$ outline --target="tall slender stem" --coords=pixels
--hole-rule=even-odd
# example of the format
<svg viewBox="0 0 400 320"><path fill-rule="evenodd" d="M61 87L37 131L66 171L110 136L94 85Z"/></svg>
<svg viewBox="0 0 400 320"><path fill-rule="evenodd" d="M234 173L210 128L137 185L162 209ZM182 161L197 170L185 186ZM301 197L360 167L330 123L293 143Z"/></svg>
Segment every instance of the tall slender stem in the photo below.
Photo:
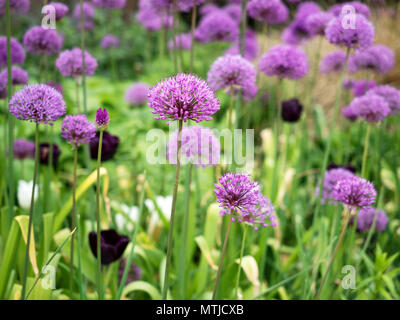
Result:
<svg viewBox="0 0 400 320"><path fill-rule="evenodd" d="M233 125L233 112L234 94L234 90L232 85L229 90L230 94L230 99L228 113L228 128L231 132Z"/></svg>
<svg viewBox="0 0 400 320"><path fill-rule="evenodd" d="M77 113L81 113L80 104L80 100L79 83L77 79L76 81L76 85L75 89L76 97Z"/></svg>
<svg viewBox="0 0 400 320"><path fill-rule="evenodd" d="M215 300L218 289L220 279L221 275L222 267L225 254L228 240L230 230L232 222L232 219L229 215L229 222L227 228L223 245L223 248L220 257L218 269L217 274L216 281L213 292L212 299L213 300Z"/></svg>
<svg viewBox="0 0 400 320"><path fill-rule="evenodd" d="M337 252L343 239L345 233L347 229L348 225L351 215L351 210L350 210L346 208L344 211L345 216L344 219L343 227L338 240L335 248L331 256L327 269L320 285L320 287L315 297L315 300L319 300L322 290L326 281L331 268L335 258Z"/></svg>
<svg viewBox="0 0 400 320"><path fill-rule="evenodd" d="M27 276L28 272L29 258L29 250L31 237L33 220L34 210L35 191L36 185L38 167L39 159L39 125L40 124L36 123L35 134L35 160L33 176L33 183L32 190L30 207L29 214L28 231L27 238L27 242L25 254L25 258L23 275L23 279L21 295L21 300L25 300L26 284Z"/></svg>
<svg viewBox="0 0 400 320"><path fill-rule="evenodd" d="M167 254L166 266L165 270L163 292L162 297L164 301L167 297L169 278L170 267L171 263L172 252L173 238L173 231L174 227L176 206L178 189L180 169L180 152L182 141L182 134L183 120L179 120L178 142L177 155L176 171L174 187L172 204L171 209L171 216L170 221L168 241Z"/></svg>
<svg viewBox="0 0 400 320"><path fill-rule="evenodd" d="M366 132L364 148L362 162L361 177L367 178L365 176L366 171L365 173L366 167L367 157L369 145L370 136L371 126L368 122L367 125L367 132Z"/></svg>
<svg viewBox="0 0 400 320"><path fill-rule="evenodd" d="M103 135L104 131L100 129L99 144L98 148L97 165L97 172L96 195L96 211L97 233L97 277L98 295L98 299L101 300L103 299L102 281L101 260L101 227L100 204L100 175L101 159L102 147Z"/></svg>
<svg viewBox="0 0 400 320"><path fill-rule="evenodd" d="M248 225L244 224L244 231L242 239L240 254L238 270L237 278L236 282L235 293L235 297L237 300L238 296L238 291L240 279L241 269L243 256L244 254L245 244L247 232L247 226Z"/></svg>
<svg viewBox="0 0 400 320"><path fill-rule="evenodd" d="M79 147L75 146L74 147L74 157L73 174L72 195L72 205L71 226L71 230L74 230L76 227L76 192L77 170L78 148ZM72 299L73 289L73 284L74 262L74 235L76 234L72 234L71 238L70 257L70 295Z"/></svg>
<svg viewBox="0 0 400 320"><path fill-rule="evenodd" d="M190 73L193 73L194 52L194 47L195 43L194 38L194 33L196 25L197 11L197 5L196 0L194 0L193 3L192 13L191 26L191 41L190 60L190 70L189 68Z"/></svg>

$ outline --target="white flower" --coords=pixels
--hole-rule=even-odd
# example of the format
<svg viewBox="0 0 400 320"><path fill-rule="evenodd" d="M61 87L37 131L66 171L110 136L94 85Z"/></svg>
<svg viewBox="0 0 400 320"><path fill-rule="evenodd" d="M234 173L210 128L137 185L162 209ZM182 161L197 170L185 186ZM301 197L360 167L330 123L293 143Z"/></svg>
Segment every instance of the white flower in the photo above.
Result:
<svg viewBox="0 0 400 320"><path fill-rule="evenodd" d="M31 200L32 193L33 181L27 182L23 180L19 180L18 183L18 192L17 196L18 198L18 202L21 208L25 209L29 209L30 208ZM36 183L35 190L34 198L35 202L38 197L38 193L39 189L38 185Z"/></svg>
<svg viewBox="0 0 400 320"><path fill-rule="evenodd" d="M126 228L129 232L133 231L134 226L132 222L137 223L139 214L139 208L135 206L129 207L129 206L125 204L121 204L121 209L129 218L129 219L124 215L120 213L116 214L115 219L116 219L116 223L119 230Z"/></svg>
<svg viewBox="0 0 400 320"><path fill-rule="evenodd" d="M170 219L172 204L173 197L171 195L164 197L160 196L156 196L155 200L158 207L162 213L164 217L168 220L170 220ZM151 214L151 219L153 222L157 222L160 220L159 215L152 200L146 198L145 203L146 207L147 207Z"/></svg>

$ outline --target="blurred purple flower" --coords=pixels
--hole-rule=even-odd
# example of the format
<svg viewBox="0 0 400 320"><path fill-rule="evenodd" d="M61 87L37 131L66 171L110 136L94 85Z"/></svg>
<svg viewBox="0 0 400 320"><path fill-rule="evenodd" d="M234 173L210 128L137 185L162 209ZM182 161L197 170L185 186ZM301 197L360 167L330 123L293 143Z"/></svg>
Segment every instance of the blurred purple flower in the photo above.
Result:
<svg viewBox="0 0 400 320"><path fill-rule="evenodd" d="M10 7L11 11L14 11L18 13L19 14L25 14L29 12L30 6L30 0L10 0ZM6 13L6 0L0 0L0 15L2 15Z"/></svg>
<svg viewBox="0 0 400 320"><path fill-rule="evenodd" d="M377 95L385 99L391 111L390 115L397 115L400 109L400 90L391 86L387 85L380 85L368 90L366 94L369 95Z"/></svg>
<svg viewBox="0 0 400 320"><path fill-rule="evenodd" d="M111 230L102 230L100 234L101 248L101 265L108 265L117 260L121 258L129 242L129 238L126 236L122 236L118 234L115 230L109 229ZM89 242L92 253L97 258L97 232L89 232Z"/></svg>
<svg viewBox="0 0 400 320"><path fill-rule="evenodd" d="M59 83L52 81L50 81L46 84L49 86L53 88L59 92L61 94L63 94L63 86Z"/></svg>
<svg viewBox="0 0 400 320"><path fill-rule="evenodd" d="M69 10L68 6L60 2L51 2L47 5L50 5L54 7L56 16L56 20L58 21L60 20L68 14ZM49 12L50 11L46 12L49 13Z"/></svg>
<svg viewBox="0 0 400 320"><path fill-rule="evenodd" d="M89 143L91 139L95 136L96 130L96 126L92 122L88 121L86 115L82 114L76 115L69 115L64 118L61 129L62 137L68 141L71 144L77 147L83 144Z"/></svg>
<svg viewBox="0 0 400 320"><path fill-rule="evenodd" d="M196 39L204 43L221 41L222 42L232 42L236 40L238 36L238 26L237 22L232 19L228 14L221 10L216 10L205 16L201 19L199 25L195 31L195 35Z"/></svg>
<svg viewBox="0 0 400 320"><path fill-rule="evenodd" d="M253 60L257 58L259 54L259 48L256 34L251 29L247 29L246 32L245 44L244 53L244 57L248 60ZM235 55L236 55L240 54L239 49L239 39L237 39L233 45L233 46L229 48L226 52L226 54Z"/></svg>
<svg viewBox="0 0 400 320"><path fill-rule="evenodd" d="M24 40L24 45L27 51L32 54L37 55L45 55L50 56L56 54L61 50L63 41L61 36L53 29L45 29L40 26L35 26L30 29L25 33Z"/></svg>
<svg viewBox="0 0 400 320"><path fill-rule="evenodd" d="M102 39L100 45L103 49L108 49L113 47L114 48L119 47L120 43L120 41L118 37L110 34L106 34Z"/></svg>
<svg viewBox="0 0 400 320"><path fill-rule="evenodd" d="M127 90L125 94L125 101L126 101L132 106L141 105L145 104L148 100L148 95L150 88L148 84L140 82L136 82L131 85Z"/></svg>
<svg viewBox="0 0 400 320"><path fill-rule="evenodd" d="M351 56L349 60L349 72L354 73L358 71L362 71L367 70L382 74L389 72L394 66L395 62L394 53L391 49L386 46L382 45L374 45L363 50L357 50L354 55Z"/></svg>
<svg viewBox="0 0 400 320"><path fill-rule="evenodd" d="M82 52L80 48L75 48L71 50L66 50L60 53L60 54L56 61L56 66L57 68L63 76L79 77L83 74L82 56ZM98 65L96 59L92 57L92 55L85 50L85 72L87 76L93 75Z"/></svg>
<svg viewBox="0 0 400 320"><path fill-rule="evenodd" d="M328 10L331 12L336 16L344 15L349 14L355 13L360 14L366 17L367 18L369 18L371 14L370 10L368 6L358 1L353 1L351 2L347 2L334 5ZM352 9L350 11L350 7L351 5Z"/></svg>
<svg viewBox="0 0 400 320"><path fill-rule="evenodd" d="M281 24L285 22L289 17L289 12L285 5L279 0L252 0L248 2L247 8L249 16L259 21L268 25L275 24Z"/></svg>
<svg viewBox="0 0 400 320"><path fill-rule="evenodd" d="M35 145L34 142L23 139L15 139L13 145L13 155L15 159L23 160L27 158L34 158L35 149Z"/></svg>
<svg viewBox="0 0 400 320"><path fill-rule="evenodd" d="M361 117L365 120L369 122L378 122L382 120L390 114L391 110L388 105L387 101L382 97L374 94L365 95L360 97L356 97L351 103L349 107L353 110L354 113Z"/></svg>
<svg viewBox="0 0 400 320"><path fill-rule="evenodd" d="M303 106L301 104L299 100L294 98L294 99L287 100L282 102L281 107L281 114L282 118L285 122L289 122L292 123L297 122L300 118L303 110Z"/></svg>
<svg viewBox="0 0 400 320"><path fill-rule="evenodd" d="M93 4L99 7L107 9L122 9L126 4L126 0L93 0Z"/></svg>
<svg viewBox="0 0 400 320"><path fill-rule="evenodd" d="M18 40L12 37L11 37L10 41L11 61L12 64L20 64L24 63L26 56L25 52L22 46L18 41ZM0 36L0 68L6 67L7 65L7 37L5 36Z"/></svg>
<svg viewBox="0 0 400 320"><path fill-rule="evenodd" d="M332 14L328 12L319 11L321 12L314 13L310 15L306 18L306 24L309 31L312 35L317 35L324 36L325 34L325 30L329 22L334 18L333 14Z"/></svg>
<svg viewBox="0 0 400 320"><path fill-rule="evenodd" d="M375 232L381 232L385 230L387 226L388 222L388 218L386 212L372 207L367 207L359 210L357 220L357 230L361 232L369 232L375 220Z"/></svg>
<svg viewBox="0 0 400 320"><path fill-rule="evenodd" d="M141 279L142 277L142 272L140 268L136 264L132 262L129 269L127 278L126 283L127 284ZM118 274L119 278L119 282L121 282L125 268L127 261L127 259L121 259L121 262L119 268Z"/></svg>
<svg viewBox="0 0 400 320"><path fill-rule="evenodd" d="M113 158L117 151L119 146L120 140L117 136L112 135L106 131L104 131L103 134L102 149L101 156L101 160L102 162L110 160ZM99 139L100 133L98 130L95 135L90 141L90 154L92 159L96 160L98 155Z"/></svg>
<svg viewBox="0 0 400 320"><path fill-rule="evenodd" d="M12 86L21 85L25 85L29 82L29 77L27 73L24 69L14 66L12 66L11 72L12 82ZM8 71L9 70L5 69L4 70L0 72L0 91L6 92L7 94L8 76Z"/></svg>
<svg viewBox="0 0 400 320"><path fill-rule="evenodd" d="M184 34L179 34L175 36L176 49L179 50L183 50L187 51L191 49L192 44L191 35L187 33L182 33ZM172 38L168 43L168 48L171 52L174 48L174 41Z"/></svg>
<svg viewBox="0 0 400 320"><path fill-rule="evenodd" d="M320 72L323 73L340 72L343 70L346 58L346 52L342 50L337 50L326 55L323 59L320 64Z"/></svg>

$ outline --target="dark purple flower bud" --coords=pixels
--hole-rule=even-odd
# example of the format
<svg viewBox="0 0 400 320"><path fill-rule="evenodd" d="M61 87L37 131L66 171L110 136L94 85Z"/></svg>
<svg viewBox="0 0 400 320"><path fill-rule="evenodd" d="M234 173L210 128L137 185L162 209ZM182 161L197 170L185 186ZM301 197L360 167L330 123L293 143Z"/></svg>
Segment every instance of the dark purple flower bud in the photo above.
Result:
<svg viewBox="0 0 400 320"><path fill-rule="evenodd" d="M99 108L97 111L95 119L95 122L98 129L103 130L107 129L107 128L109 124L110 120L108 112L105 108L103 109Z"/></svg>
<svg viewBox="0 0 400 320"><path fill-rule="evenodd" d="M121 258L121 257L129 242L129 238L126 236L122 236L118 234L115 230L110 229L101 231L100 237L101 245L101 261L102 265L108 265L113 262ZM89 232L89 242L92 253L97 258L97 232Z"/></svg>
<svg viewBox="0 0 400 320"><path fill-rule="evenodd" d="M107 161L113 158L118 149L119 143L120 141L118 137L110 134L106 131L104 131L103 136L102 147L101 160L102 162ZM97 131L95 136L91 139L90 144L90 148L91 158L93 159L97 159L100 133L101 132Z"/></svg>
<svg viewBox="0 0 400 320"><path fill-rule="evenodd" d="M142 276L142 272L140 268L136 264L132 262L129 269L126 284L128 284L135 281L140 280ZM127 262L126 259L122 259L119 268L119 283L122 279L126 263Z"/></svg>
<svg viewBox="0 0 400 320"><path fill-rule="evenodd" d="M291 100L283 101L282 104L281 115L283 120L287 122L297 122L300 118L303 110L303 106L300 103L298 99L289 99Z"/></svg>
<svg viewBox="0 0 400 320"><path fill-rule="evenodd" d="M53 143L50 145L50 144L46 142L39 144L40 155L39 153L40 164L45 165L49 165L50 157L50 149L52 145L53 153L53 155L52 164L54 168L56 168L58 163L59 158L61 154L61 151L57 144Z"/></svg>

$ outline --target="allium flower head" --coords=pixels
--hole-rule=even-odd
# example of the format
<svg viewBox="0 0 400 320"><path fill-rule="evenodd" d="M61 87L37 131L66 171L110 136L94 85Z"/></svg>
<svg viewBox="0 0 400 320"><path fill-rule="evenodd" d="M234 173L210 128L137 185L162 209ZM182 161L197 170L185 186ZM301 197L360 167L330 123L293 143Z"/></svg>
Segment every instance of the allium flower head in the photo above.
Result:
<svg viewBox="0 0 400 320"><path fill-rule="evenodd" d="M68 6L60 2L51 2L47 5L53 6L55 10L56 18L57 21L61 20L64 17L68 14L69 10ZM49 12L50 11L46 12L49 13Z"/></svg>
<svg viewBox="0 0 400 320"><path fill-rule="evenodd" d="M12 86L19 85L26 85L28 82L29 78L27 72L21 68L14 66L12 66L11 72L12 82ZM9 70L5 69L0 73L0 91L2 91L7 90L8 80L8 71Z"/></svg>
<svg viewBox="0 0 400 320"><path fill-rule="evenodd" d="M259 54L259 47L257 37L253 30L247 29L246 34L245 43L244 54L244 58L251 61L257 58ZM232 55L236 55L240 54L239 45L239 39L237 39L231 48L229 48L226 52L226 54Z"/></svg>
<svg viewBox="0 0 400 320"><path fill-rule="evenodd" d="M320 64L320 69L321 73L341 72L343 69L345 64L346 56L346 52L342 50L337 50L326 55L323 59Z"/></svg>
<svg viewBox="0 0 400 320"><path fill-rule="evenodd" d="M259 201L254 210L251 210L249 214L245 215L240 215L236 218L234 215L232 218L234 221L243 222L253 226L254 230L258 230L260 226L265 227L271 226L273 227L277 226L275 211L275 209L270 200L266 197L260 194Z"/></svg>
<svg viewBox="0 0 400 320"><path fill-rule="evenodd" d="M343 87L352 91L353 95L356 97L360 97L366 94L367 91L377 86L376 82L373 80L364 80L366 79L358 80L352 79L348 79L343 83Z"/></svg>
<svg viewBox="0 0 400 320"><path fill-rule="evenodd" d="M389 48L383 45L374 45L362 50L357 50L354 55L351 56L349 60L349 72L354 73L358 71L362 71L367 70L382 74L389 72L393 68L395 63L394 59L394 55L393 51Z"/></svg>
<svg viewBox="0 0 400 320"><path fill-rule="evenodd" d="M63 76L80 77L83 73L82 50L79 48L75 48L71 50L66 50L60 53L60 54L56 61L56 66L57 68ZM89 76L93 75L98 65L96 59L92 57L92 55L85 50L85 73Z"/></svg>
<svg viewBox="0 0 400 320"><path fill-rule="evenodd" d="M9 105L9 111L17 118L21 120L33 121L38 124L52 124L51 122L55 121L66 113L66 106L61 94L57 91L49 86L44 84L35 84L26 86L14 94L11 99Z"/></svg>
<svg viewBox="0 0 400 320"><path fill-rule="evenodd" d="M298 99L291 99L289 100L283 101L281 105L281 115L283 120L287 122L292 122L290 123L296 122L300 119L303 109L303 107Z"/></svg>
<svg viewBox="0 0 400 320"><path fill-rule="evenodd" d="M388 222L388 218L386 212L372 207L367 207L359 210L357 220L357 230L361 232L369 232L372 227L375 219L375 232L381 232L385 230L387 226Z"/></svg>
<svg viewBox="0 0 400 320"><path fill-rule="evenodd" d="M339 180L336 184L333 189L333 198L337 201L341 202L351 209L367 207L371 206L375 201L376 191L372 183L362 178L355 176L346 178Z"/></svg>
<svg viewBox="0 0 400 320"><path fill-rule="evenodd" d="M19 14L25 14L29 12L30 6L30 0L10 0L10 10L13 11L14 11ZM0 0L0 15L2 15L6 13L6 0Z"/></svg>
<svg viewBox="0 0 400 320"><path fill-rule="evenodd" d="M317 13L321 11L321 9L319 5L312 1L307 1L302 3L298 6L297 11L295 17L296 20L306 19L307 18L311 15Z"/></svg>
<svg viewBox="0 0 400 320"><path fill-rule="evenodd" d="M366 95L377 95L385 99L391 111L390 115L397 115L400 109L400 90L388 85L381 85L373 88L367 91Z"/></svg>
<svg viewBox="0 0 400 320"><path fill-rule="evenodd" d="M365 120L369 122L378 122L382 120L387 116L388 116L391 111L385 99L380 96L373 94L366 95L357 97L351 102L350 107L357 115L361 117Z"/></svg>
<svg viewBox="0 0 400 320"><path fill-rule="evenodd" d="M16 39L12 37L10 40L11 62L13 64L20 64L24 63L26 56L25 52L21 44ZM0 68L6 67L7 65L7 37L5 36L0 36Z"/></svg>
<svg viewBox="0 0 400 320"><path fill-rule="evenodd" d="M139 10L136 15L136 20L144 27L149 31L156 31L162 28L171 29L173 26L173 17L170 13L163 11L157 11L154 7L150 6L148 0L144 0L139 2Z"/></svg>
<svg viewBox="0 0 400 320"><path fill-rule="evenodd" d="M83 15L85 20L90 20L94 17L95 13L95 8L91 2L86 2L83 2ZM74 9L73 14L73 18L76 20L80 21L81 15L81 8L80 3L77 3Z"/></svg>
<svg viewBox="0 0 400 320"><path fill-rule="evenodd" d="M358 1L351 1L353 2L348 2L334 5L328 10L336 16L344 15L354 13L360 14L366 17L367 18L369 18L371 14L370 10L368 6Z"/></svg>
<svg viewBox="0 0 400 320"><path fill-rule="evenodd" d="M221 89L225 89L231 95L236 93L237 89L242 89L243 95L251 100L257 92L256 81L256 71L253 65L247 60L239 55L227 55L219 58L213 63L208 73L208 82L211 88L216 91Z"/></svg>
<svg viewBox="0 0 400 320"><path fill-rule="evenodd" d="M100 239L101 247L100 245L101 257L101 265L108 265L117 260L121 258L126 248L129 243L129 237L120 235L114 230L110 229L111 230L102 230L100 233ZM97 257L97 233L93 231L89 233L89 242L91 250L94 256Z"/></svg>
<svg viewBox="0 0 400 320"><path fill-rule="evenodd" d="M322 203L326 203L335 204L336 202L334 198L334 188L338 182L339 181L343 179L349 178L354 176L354 174L350 171L343 168L333 168L335 169L328 170L325 172L324 179L322 187L322 197L321 199ZM316 188L316 194L318 197L319 193L319 183Z"/></svg>
<svg viewBox="0 0 400 320"><path fill-rule="evenodd" d="M198 122L205 120L211 120L214 113L219 110L220 104L213 91L210 89L205 81L191 74L180 74L169 78L151 88L148 95L150 108L152 113L157 115L155 119L183 120L184 122L191 120Z"/></svg>
<svg viewBox="0 0 400 320"><path fill-rule="evenodd" d="M62 46L63 39L55 30L51 29L45 29L40 26L36 26L26 31L24 38L24 45L27 51L32 54L39 55L46 55L48 56L56 54L61 50Z"/></svg>
<svg viewBox="0 0 400 320"><path fill-rule="evenodd" d="M148 95L150 88L148 84L140 82L136 82L131 85L127 90L125 94L125 101L126 101L132 106L141 105L145 104L148 100Z"/></svg>
<svg viewBox="0 0 400 320"><path fill-rule="evenodd" d="M283 32L281 38L284 43L292 45L297 45L301 44L305 41L313 37L313 35L310 30L304 19L294 19L289 25Z"/></svg>
<svg viewBox="0 0 400 320"><path fill-rule="evenodd" d="M171 52L173 50L176 43L176 49L179 50L183 50L187 51L191 49L192 45L191 35L187 33L182 33L184 34L179 34L175 36L175 44L174 41L172 38L168 43L168 48Z"/></svg>
<svg viewBox="0 0 400 320"><path fill-rule="evenodd" d="M219 141L213 133L212 130L206 127L198 126L185 126L182 131L181 140L180 159L181 163L192 163L197 167L201 166L203 167L214 166L218 164L220 156L220 151L221 147ZM168 159L171 164L177 164L178 135L179 133L177 129L171 136L167 146L167 155Z"/></svg>
<svg viewBox="0 0 400 320"><path fill-rule="evenodd" d="M278 45L271 48L265 55L261 57L259 64L260 70L267 75L272 76L276 76L280 78L286 78L290 79L297 80L303 77L307 74L309 67L308 59L306 55L302 49L298 47L289 45Z"/></svg>
<svg viewBox="0 0 400 320"><path fill-rule="evenodd" d="M114 48L119 47L120 43L120 41L118 37L110 34L106 34L102 39L100 44L103 49L108 49L114 47Z"/></svg>
<svg viewBox="0 0 400 320"><path fill-rule="evenodd" d="M107 129L108 125L109 125L110 119L108 112L105 107L104 109L99 108L96 113L95 122L98 129L103 130Z"/></svg>
<svg viewBox="0 0 400 320"><path fill-rule="evenodd" d="M95 136L96 130L96 126L92 122L88 121L86 115L82 114L77 115L69 115L64 118L61 129L62 137L66 139L69 143L77 147L83 144L89 143L91 139Z"/></svg>
<svg viewBox="0 0 400 320"><path fill-rule="evenodd" d="M222 42L232 42L236 40L238 36L238 26L237 22L232 19L228 14L221 10L217 10L212 12L201 19L199 25L195 31L195 35L196 39L204 43L211 42L221 41Z"/></svg>
<svg viewBox="0 0 400 320"><path fill-rule="evenodd" d="M345 21L342 20L347 18L341 16L334 19L329 23L325 31L326 39L331 43L338 46L344 46L351 49L364 49L369 47L373 43L375 34L374 28L371 22L369 22L363 15L357 14L353 16L354 22L354 26L347 26ZM352 21L348 21L351 23Z"/></svg>
<svg viewBox="0 0 400 320"><path fill-rule="evenodd" d="M101 155L101 160L102 162L110 160L113 158L117 151L119 146L120 140L117 136L112 135L106 131L103 132L103 137ZM100 136L100 131L97 131L95 135L90 141L90 153L91 159L92 159L96 160L98 156L98 151Z"/></svg>
<svg viewBox="0 0 400 320"><path fill-rule="evenodd" d="M334 18L333 14L326 12L321 11L321 12L314 13L308 16L306 20L306 23L309 30L313 35L317 35L324 36L325 34L325 30L329 22Z"/></svg>
<svg viewBox="0 0 400 320"><path fill-rule="evenodd" d="M15 159L23 160L26 158L34 158L35 149L35 145L34 142L23 139L16 139L13 144L13 155Z"/></svg>
<svg viewBox="0 0 400 320"><path fill-rule="evenodd" d="M286 21L289 17L289 12L286 6L279 0L252 0L248 3L247 8L249 16L261 22L269 25L272 24L280 24Z"/></svg>
<svg viewBox="0 0 400 320"><path fill-rule="evenodd" d="M94 4L99 7L109 9L122 9L126 4L126 0L93 0L93 4Z"/></svg>

